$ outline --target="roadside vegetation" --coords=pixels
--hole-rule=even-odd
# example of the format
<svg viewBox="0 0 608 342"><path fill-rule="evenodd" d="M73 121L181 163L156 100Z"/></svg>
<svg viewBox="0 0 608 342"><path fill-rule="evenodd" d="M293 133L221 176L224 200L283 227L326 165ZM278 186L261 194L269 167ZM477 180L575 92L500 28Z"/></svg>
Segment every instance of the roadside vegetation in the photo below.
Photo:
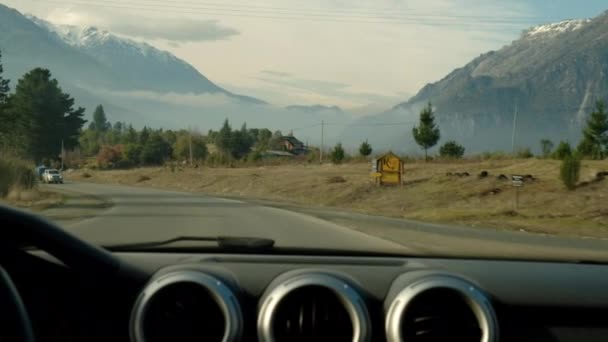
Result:
<svg viewBox="0 0 608 342"><path fill-rule="evenodd" d="M608 171L603 181L597 175L608 170L608 161L581 160L580 182L574 191L569 191L559 179L561 161L549 159L480 159L438 160L427 162L422 159L408 161L405 165L404 186L378 187L369 175L370 166L368 162L351 162L339 164L295 163L271 166L224 168L200 168L180 167L173 170L169 167L152 167L129 170L87 171L89 178L82 178L86 171L77 171L71 174L72 179L93 182L141 186L251 199L262 199L306 206L336 207L364 213L462 225L571 236L608 237L608 208L606 204L608 189ZM529 175L519 193L519 209L515 209L515 190L509 177L513 174Z"/></svg>

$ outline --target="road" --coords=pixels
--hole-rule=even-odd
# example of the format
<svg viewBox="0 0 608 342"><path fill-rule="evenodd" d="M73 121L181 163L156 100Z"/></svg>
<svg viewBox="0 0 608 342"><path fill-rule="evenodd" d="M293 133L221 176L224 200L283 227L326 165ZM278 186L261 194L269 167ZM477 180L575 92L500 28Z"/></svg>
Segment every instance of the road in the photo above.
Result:
<svg viewBox="0 0 608 342"><path fill-rule="evenodd" d="M68 183L61 185L48 186L54 189L97 196L111 202L111 207L96 211L94 216L79 220L59 220L59 225L83 238L103 245L162 240L181 235L208 236L220 235L274 238L278 247L322 248L366 251L378 251L403 254L427 255L490 257L522 259L561 260L597 260L608 261L608 240L567 238L537 235L524 232L514 232L428 223L401 219L366 215L344 211L296 206L266 201L227 199L198 194L160 190L142 187L83 183ZM86 201L82 203L67 204L62 210L83 211L90 209Z"/></svg>
<svg viewBox="0 0 608 342"><path fill-rule="evenodd" d="M240 236L269 238L275 240L276 246L287 247L324 248L339 248L358 251L377 250L399 253L408 252L404 246L359 232L315 217L291 211L235 200L211 197L203 195L136 187L66 182L66 184L48 186L60 191L64 190L98 196L109 200L112 205L104 210L100 210L95 217L82 220L58 221L63 228L86 240L105 245L165 240L179 236ZM71 210L80 205L73 203Z"/></svg>

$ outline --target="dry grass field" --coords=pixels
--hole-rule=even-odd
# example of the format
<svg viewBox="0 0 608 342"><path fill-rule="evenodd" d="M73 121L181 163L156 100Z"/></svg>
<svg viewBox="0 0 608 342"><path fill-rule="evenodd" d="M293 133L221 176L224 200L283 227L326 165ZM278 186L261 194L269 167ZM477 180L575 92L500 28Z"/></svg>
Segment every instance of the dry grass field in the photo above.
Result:
<svg viewBox="0 0 608 342"><path fill-rule="evenodd" d="M67 175L69 179L82 181L134 185L218 195L279 201L309 206L337 207L364 213L462 225L526 231L567 236L600 237L608 238L608 179L594 182L597 171L608 171L608 161L583 161L579 186L573 191L567 191L558 178L560 161L533 159L515 160L462 161L454 162L415 162L406 164L406 173L403 187L377 187L370 176L371 165L367 163L350 163L341 165L309 164L240 168L147 168L105 171L79 170ZM515 192L509 177L514 174L532 175L536 180L526 182L519 195L519 209L515 210ZM447 173L469 173L468 177L448 176ZM484 170L490 174L483 179L477 176ZM510 180L496 179L501 174L506 175Z"/></svg>

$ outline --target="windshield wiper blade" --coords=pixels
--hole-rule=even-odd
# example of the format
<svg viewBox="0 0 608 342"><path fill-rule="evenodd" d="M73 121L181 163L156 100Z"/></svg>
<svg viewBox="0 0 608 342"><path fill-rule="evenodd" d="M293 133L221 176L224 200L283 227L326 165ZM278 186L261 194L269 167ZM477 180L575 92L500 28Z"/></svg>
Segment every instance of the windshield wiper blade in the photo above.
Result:
<svg viewBox="0 0 608 342"><path fill-rule="evenodd" d="M137 251L154 249L172 244L178 242L217 242L217 248L229 250L260 250L271 249L274 245L275 241L271 239L250 237L210 236L212 237L188 236L179 236L177 237L165 240L139 243L124 244L103 246L106 249L112 251Z"/></svg>

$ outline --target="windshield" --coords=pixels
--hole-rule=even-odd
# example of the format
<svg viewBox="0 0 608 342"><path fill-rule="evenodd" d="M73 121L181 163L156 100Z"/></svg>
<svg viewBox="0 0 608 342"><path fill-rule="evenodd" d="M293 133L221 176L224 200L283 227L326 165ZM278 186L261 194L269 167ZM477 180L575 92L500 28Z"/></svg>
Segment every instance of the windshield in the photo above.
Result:
<svg viewBox="0 0 608 342"><path fill-rule="evenodd" d="M219 237L269 239L275 248L390 253L405 255L608 261L608 107L607 58L608 11L605 1L362 1L267 1L263 3L188 1L4 0L0 8L0 202L42 215L83 239L104 246L215 246Z"/></svg>

